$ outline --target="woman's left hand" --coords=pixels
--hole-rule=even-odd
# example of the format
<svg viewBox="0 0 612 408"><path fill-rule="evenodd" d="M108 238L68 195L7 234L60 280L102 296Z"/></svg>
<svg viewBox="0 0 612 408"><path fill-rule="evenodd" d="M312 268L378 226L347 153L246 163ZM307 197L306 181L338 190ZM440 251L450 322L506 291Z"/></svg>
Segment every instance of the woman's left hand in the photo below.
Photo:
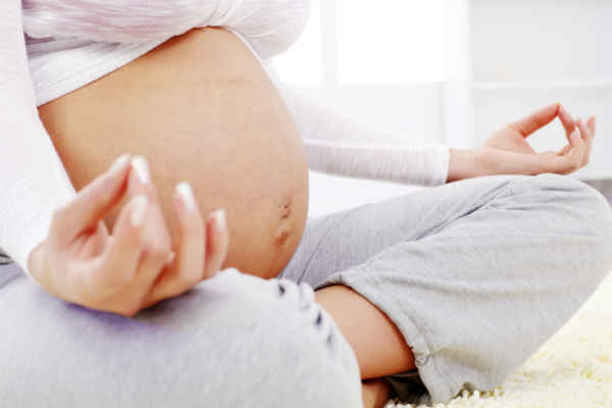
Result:
<svg viewBox="0 0 612 408"><path fill-rule="evenodd" d="M575 121L563 107L557 103L541 109L521 120L510 124L494 133L485 141L481 148L474 150L465 150L451 149L451 156L449 166L448 182L474 177L501 174L515 174L536 175L542 173L549 173L568 174L578 170L588 164L595 132L595 118L592 117L585 122L580 119ZM568 144L558 151L548 151L539 153L533 150L527 141L528 137L554 120L558 116L566 133Z"/></svg>
<svg viewBox="0 0 612 408"><path fill-rule="evenodd" d="M72 200L54 212L47 238L31 252L28 267L34 280L50 293L66 301L92 309L132 317L141 310L167 299L181 295L220 270L225 260L229 243L229 233L222 212L215 212L204 218L188 184L178 184L174 201L178 227L176 242L172 243L162 211L158 191L152 180L146 160L142 157L135 158L130 164L127 156L117 161L115 165L80 190ZM104 222L104 217L124 199L129 198L128 203L122 206L118 216L112 227Z"/></svg>

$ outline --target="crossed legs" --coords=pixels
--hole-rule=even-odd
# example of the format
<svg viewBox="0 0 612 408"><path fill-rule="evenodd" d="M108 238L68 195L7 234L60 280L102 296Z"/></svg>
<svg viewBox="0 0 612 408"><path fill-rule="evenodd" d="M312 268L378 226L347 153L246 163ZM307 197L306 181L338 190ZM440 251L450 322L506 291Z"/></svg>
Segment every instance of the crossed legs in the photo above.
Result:
<svg viewBox="0 0 612 408"><path fill-rule="evenodd" d="M262 406L362 406L360 378L388 377L414 365L424 386L435 401L447 401L462 387L492 389L563 325L595 289L612 266L612 216L604 197L593 189L569 177L548 174L537 176L495 176L454 183L310 221L302 242L280 280L264 280L229 269L184 296L162 303L133 320L68 305L37 288L11 265L0 268L0 329L3 333L0 354L4 375L0 375L0 400L8 406L35 405L43 401L55 406L192 406L203 403L225 406L247 403ZM415 384L392 382L402 399L408 400ZM363 389L376 401L378 383L368 383ZM309 285L292 283L289 279L306 282L319 289L315 295Z"/></svg>
<svg viewBox="0 0 612 408"><path fill-rule="evenodd" d="M279 408L341 407L358 408L362 406L359 373L354 354L329 315L314 302L314 295L310 286L257 278L229 268L185 295L163 303L140 314L134 319L87 310L56 299L31 283L15 266L0 266L0 330L2 334L0 345L0 406L25 407L43 406L68 408L198 407L228 407L249 406Z"/></svg>
<svg viewBox="0 0 612 408"><path fill-rule="evenodd" d="M303 239L281 277L310 284L317 289L317 299L333 317L355 351L363 379L387 376L415 368L434 401L446 401L463 388L492 389L561 327L588 298L612 267L612 213L604 197L588 185L568 176L542 174L537 176L493 176L464 180L319 218L309 220ZM402 387L396 384L396 390L406 398L416 389L414 381L407 381Z"/></svg>

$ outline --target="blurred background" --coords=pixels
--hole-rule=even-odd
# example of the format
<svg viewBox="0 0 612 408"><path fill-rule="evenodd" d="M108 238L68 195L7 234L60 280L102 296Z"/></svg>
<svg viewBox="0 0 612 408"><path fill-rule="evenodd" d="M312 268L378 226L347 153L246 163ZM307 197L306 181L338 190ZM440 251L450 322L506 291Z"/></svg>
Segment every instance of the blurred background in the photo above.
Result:
<svg viewBox="0 0 612 408"><path fill-rule="evenodd" d="M546 104L561 101L575 117L595 114L598 119L598 130L594 143L591 163L572 176L597 182L612 177L612 142L608 141L612 108L612 55L606 49L612 39L612 0L431 0L423 1L391 0L364 1L348 0L312 0L313 7L309 25L297 44L287 53L277 58L275 65L282 79L334 108L367 124L390 132L390 138L383 143L444 143L454 147L476 147L496 129ZM528 139L536 151L559 150L567 143L560 124L556 123ZM368 188L381 191L375 198L394 194L395 189L367 184ZM360 192L367 185L348 181L346 186ZM317 181L324 181L314 174L314 194L319 192Z"/></svg>

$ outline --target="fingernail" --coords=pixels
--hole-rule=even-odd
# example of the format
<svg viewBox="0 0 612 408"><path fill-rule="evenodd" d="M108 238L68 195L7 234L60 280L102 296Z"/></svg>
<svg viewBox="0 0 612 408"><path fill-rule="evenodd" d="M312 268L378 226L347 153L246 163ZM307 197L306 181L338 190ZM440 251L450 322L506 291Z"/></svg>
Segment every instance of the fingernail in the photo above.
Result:
<svg viewBox="0 0 612 408"><path fill-rule="evenodd" d="M169 256L166 262L166 264L171 264L174 260L176 255L174 251L172 251Z"/></svg>
<svg viewBox="0 0 612 408"><path fill-rule="evenodd" d="M181 182L176 186L176 190L179 196L189 211L195 211L196 207L192 188L188 182Z"/></svg>
<svg viewBox="0 0 612 408"><path fill-rule="evenodd" d="M137 176L141 183L146 184L150 183L151 180L148 165L146 159L142 156L137 156L132 159L132 166L135 171Z"/></svg>
<svg viewBox="0 0 612 408"><path fill-rule="evenodd" d="M213 214L214 219L215 227L217 230L217 232L221 232L225 231L226 227L226 223L225 210L223 209L219 209L221 210L216 210Z"/></svg>
<svg viewBox="0 0 612 408"><path fill-rule="evenodd" d="M139 195L132 199L132 211L130 219L133 226L138 227L142 226L144 222L148 203L146 196L142 195Z"/></svg>
<svg viewBox="0 0 612 408"><path fill-rule="evenodd" d="M113 175L120 171L129 160L129 156L128 154L124 154L120 156L119 156L113 163L109 171L109 173Z"/></svg>

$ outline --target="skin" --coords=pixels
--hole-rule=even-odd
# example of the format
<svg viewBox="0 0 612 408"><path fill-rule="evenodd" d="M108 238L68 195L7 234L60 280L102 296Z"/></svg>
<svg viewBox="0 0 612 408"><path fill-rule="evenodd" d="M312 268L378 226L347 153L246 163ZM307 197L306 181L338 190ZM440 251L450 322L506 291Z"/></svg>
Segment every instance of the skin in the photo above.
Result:
<svg viewBox="0 0 612 408"><path fill-rule="evenodd" d="M391 391L389 385L383 380L370 380L368 381L363 381L362 392L364 408L383 408L387 403L389 399Z"/></svg>
<svg viewBox="0 0 612 408"><path fill-rule="evenodd" d="M173 200L179 233L171 252L163 244L168 233L165 223L160 217L159 198L155 186L150 182L146 166L138 165L140 158L130 162L129 157L122 157L108 170L78 192L77 196L64 207L55 210L47 239L32 252L29 261L29 269L34 279L51 294L70 302L94 309L131 317L144 308L163 300L180 295L201 281L215 275L227 255L229 237L222 210L214 212L205 219L188 185L178 185ZM129 202L123 206L111 233L102 218L124 198L130 198Z"/></svg>
<svg viewBox="0 0 612 408"><path fill-rule="evenodd" d="M520 120L511 123L495 132L486 140L481 148L476 150L451 149L449 168L448 182L485 175L506 174L521 174L534 175L545 173L569 174L580 169L589 163L595 131L595 117L591 117L586 121L581 119L575 120L559 102L545 107ZM564 129L568 144L558 151L535 152L528 142L528 138L544 127L551 123L555 118L559 118Z"/></svg>
<svg viewBox="0 0 612 408"><path fill-rule="evenodd" d="M95 213L105 219L98 224L92 221L73 230L95 242L96 233L105 238L119 224L128 201L140 190L148 191L151 207L148 214L155 228L141 233L150 239L141 246L141 252L157 254L149 264L151 278L146 285L162 282L168 276L175 277L173 290L165 291L166 298L181 293L209 273L190 280L184 277L198 273L164 267L169 253L180 252L180 245L186 241L186 222L182 222L174 188L180 180L190 180L200 213L209 215L215 209L224 208L227 215L226 235L230 237L229 244L223 244L224 237L202 219L198 244L210 250L208 255L223 267L233 266L245 272L266 278L276 277L291 257L304 230L308 198L308 176L303 146L284 104L257 61L240 41L228 32L217 29L197 29L169 41L147 55L83 88L41 107L39 112L75 188L83 191L123 152L142 154L150 162L151 184L142 183L128 194L131 170L124 170L126 180L115 179L117 192ZM574 121L559 104L554 104L496 132L477 150L451 149L448 182L491 174L538 174L542 172L569 173L587 164L595 126L593 117L588 122ZM343 286L332 286L316 292L316 299L334 318L355 352L364 381L416 368L413 354L396 327L387 316L359 294ZM39 274L44 286L61 297L82 304L89 302L73 296L71 282L58 283L51 266L55 248L46 241L31 259L32 270L47 271ZM561 118L570 143L558 152L535 153L527 144L527 137L557 117ZM388 398L389 390L381 380L363 383L365 407L377 407ZM160 299L145 291L135 296L132 306L114 310L128 316ZM58 217L66 224L73 209L70 205ZM205 268L207 254L200 252L197 264ZM130 281L129 295L139 288ZM106 303L102 306L87 305L108 311ZM61 236L60 232L52 231L50 237Z"/></svg>
<svg viewBox="0 0 612 408"><path fill-rule="evenodd" d="M175 240L179 228L171 204L175 184L183 180L191 181L196 198L205 214L219 208L225 208L231 240L228 255L223 267L235 267L244 272L267 278L277 276L294 253L305 227L308 201L308 173L304 147L283 101L258 61L238 38L223 29L196 29L170 40L145 56L94 82L39 108L40 116L77 191L89 183L123 153L140 154L148 159L153 183L158 187L163 214L168 223L170 238ZM117 215L116 209L105 219L111 227Z"/></svg>

